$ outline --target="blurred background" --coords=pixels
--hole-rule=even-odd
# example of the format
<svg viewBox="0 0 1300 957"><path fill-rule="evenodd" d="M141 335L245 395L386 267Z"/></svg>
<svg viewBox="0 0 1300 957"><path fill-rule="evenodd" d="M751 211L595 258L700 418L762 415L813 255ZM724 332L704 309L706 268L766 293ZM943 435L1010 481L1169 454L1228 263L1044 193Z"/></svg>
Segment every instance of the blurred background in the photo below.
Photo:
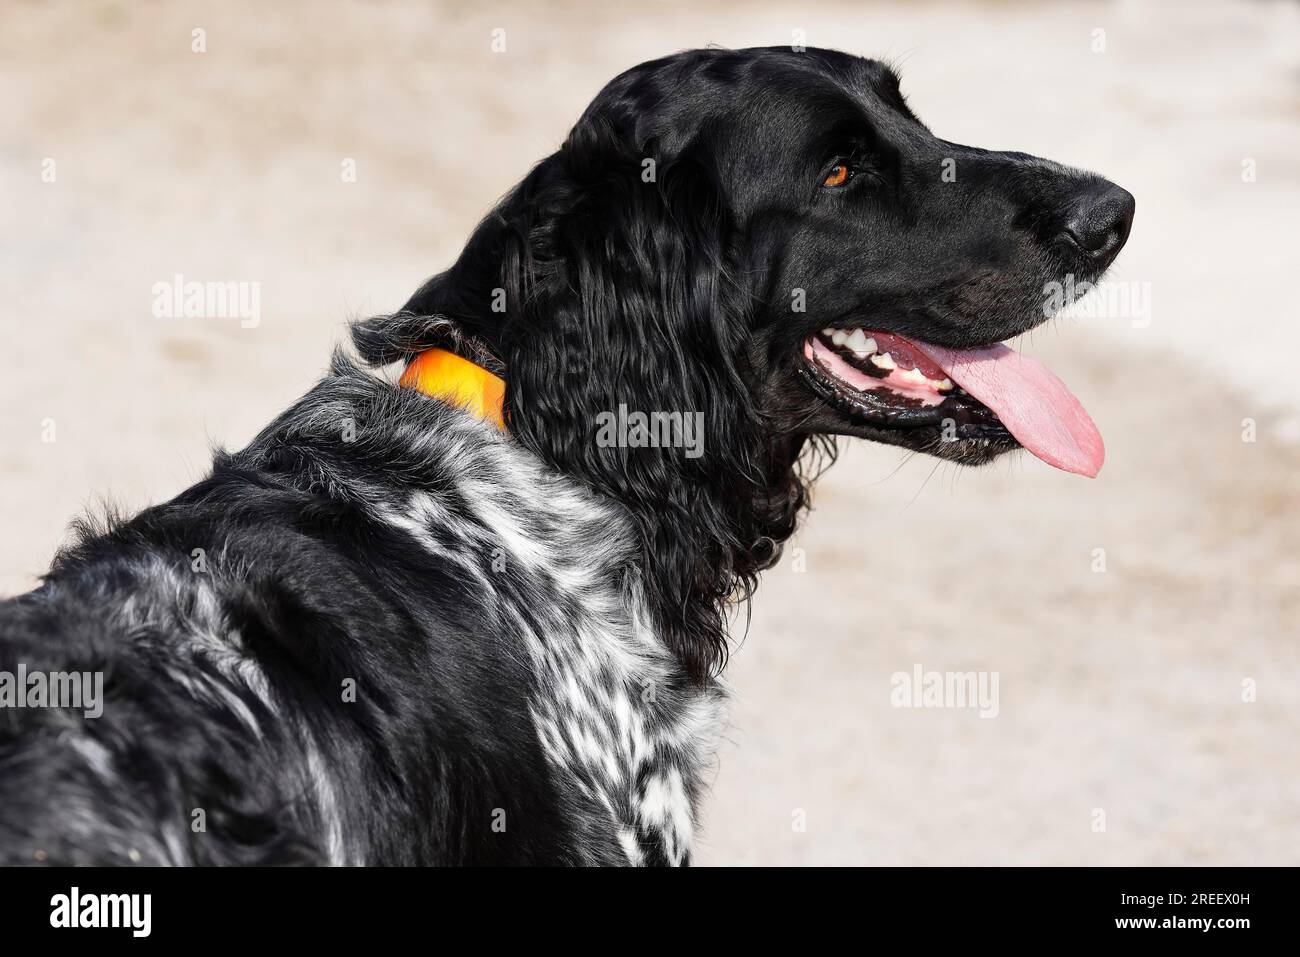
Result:
<svg viewBox="0 0 1300 957"><path fill-rule="evenodd" d="M348 319L398 308L419 282L450 263L475 222L534 162L553 150L598 88L629 65L688 47L803 43L891 59L915 111L945 140L1025 151L1101 172L1138 197L1133 237L1110 274L1115 286L1017 345L1049 362L1089 408L1107 441L1108 464L1095 482L1057 472L1020 453L979 472L853 443L818 487L815 510L779 566L767 574L729 668L733 715L707 806L699 859L709 864L1300 864L1300 380L1293 371L1300 334L1292 283L1300 272L1300 6L1258 2L1006 3L717 2L557 3L6 2L0 9L0 517L0 594L32 588L75 515L105 497L133 510L171 496L206 473L212 444L239 447L319 376ZM175 276L260 283L260 321L154 318L153 286ZM999 713L891 707L892 675L924 671L998 673Z"/></svg>

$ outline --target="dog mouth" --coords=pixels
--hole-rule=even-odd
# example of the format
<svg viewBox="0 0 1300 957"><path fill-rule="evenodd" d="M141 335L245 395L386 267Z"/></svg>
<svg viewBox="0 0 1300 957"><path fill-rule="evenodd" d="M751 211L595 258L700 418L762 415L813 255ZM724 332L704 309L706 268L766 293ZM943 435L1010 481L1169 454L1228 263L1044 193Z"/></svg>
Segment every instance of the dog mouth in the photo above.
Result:
<svg viewBox="0 0 1300 957"><path fill-rule="evenodd" d="M1020 445L1051 466L1095 478L1105 458L1101 435L1080 402L1047 367L999 342L978 348L956 349L906 338L895 333L859 328L826 328L806 338L802 351L804 377L823 400L854 420L902 439L909 432L938 430L938 442L1005 450Z"/></svg>

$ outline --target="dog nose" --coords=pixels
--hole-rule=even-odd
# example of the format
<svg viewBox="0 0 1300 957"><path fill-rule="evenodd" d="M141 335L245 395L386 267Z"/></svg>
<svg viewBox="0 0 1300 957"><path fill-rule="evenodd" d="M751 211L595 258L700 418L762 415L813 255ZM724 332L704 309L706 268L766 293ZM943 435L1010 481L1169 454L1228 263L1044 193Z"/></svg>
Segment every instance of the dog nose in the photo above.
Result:
<svg viewBox="0 0 1300 957"><path fill-rule="evenodd" d="M1135 210L1135 199L1128 191L1112 183L1103 180L1088 187L1074 196L1063 230L1067 238L1088 256L1097 260L1114 258L1128 238Z"/></svg>

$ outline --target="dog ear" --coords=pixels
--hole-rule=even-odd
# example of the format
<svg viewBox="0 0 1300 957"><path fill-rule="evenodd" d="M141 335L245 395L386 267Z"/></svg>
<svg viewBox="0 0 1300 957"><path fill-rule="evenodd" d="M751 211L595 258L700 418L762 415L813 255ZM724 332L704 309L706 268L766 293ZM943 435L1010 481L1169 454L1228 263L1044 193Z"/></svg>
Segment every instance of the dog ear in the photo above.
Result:
<svg viewBox="0 0 1300 957"><path fill-rule="evenodd" d="M525 207L528 242L502 256L509 322L506 327L507 405L511 431L551 464L626 505L638 525L645 590L661 634L695 680L705 683L724 662L727 650L722 608L727 600L752 587L757 570L776 558L771 539L788 535L794 518L785 484L774 492L766 434L754 401L746 355L749 322L746 294L735 280L729 212L710 169L688 150L671 156L651 142L634 152L574 135L557 158L557 167ZM654 444L667 436L670 448Z"/></svg>
<svg viewBox="0 0 1300 957"><path fill-rule="evenodd" d="M603 163L595 175L556 182L528 230L529 241L513 272L507 255L502 282L513 320L508 327L509 398L519 422L557 454L581 434L594 433L596 415L625 405L631 410L706 413L736 409L741 370L738 361L747 330L728 262L726 211L707 171L687 157L657 158L651 153L644 166L633 158ZM591 465L610 469L612 480L625 476L629 458L625 449L596 447ZM568 170L584 168L578 157L565 157Z"/></svg>

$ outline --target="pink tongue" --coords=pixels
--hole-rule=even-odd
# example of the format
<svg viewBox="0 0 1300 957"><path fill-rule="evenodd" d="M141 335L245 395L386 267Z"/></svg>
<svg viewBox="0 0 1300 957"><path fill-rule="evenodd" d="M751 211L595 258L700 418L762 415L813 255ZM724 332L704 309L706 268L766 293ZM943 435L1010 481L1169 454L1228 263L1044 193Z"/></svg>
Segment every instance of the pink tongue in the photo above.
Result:
<svg viewBox="0 0 1300 957"><path fill-rule="evenodd" d="M952 349L912 340L915 345L943 368L952 380L993 411L1002 423L1025 448L1048 464L1067 471L1095 478L1104 460L1104 445L1099 431L1079 401L1046 366L1001 344L975 349Z"/></svg>

